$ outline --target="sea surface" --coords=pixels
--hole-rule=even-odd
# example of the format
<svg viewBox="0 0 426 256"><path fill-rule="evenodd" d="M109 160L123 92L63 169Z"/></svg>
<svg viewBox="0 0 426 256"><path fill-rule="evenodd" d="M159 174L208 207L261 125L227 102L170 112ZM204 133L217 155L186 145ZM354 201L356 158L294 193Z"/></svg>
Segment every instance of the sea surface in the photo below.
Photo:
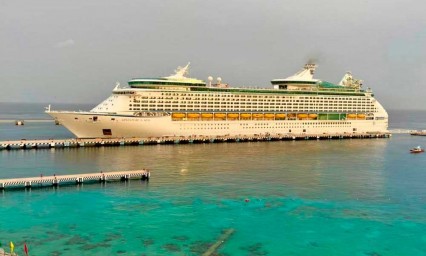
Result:
<svg viewBox="0 0 426 256"><path fill-rule="evenodd" d="M371 256L388 255L426 255L426 154L411 154L407 151L416 145L426 146L426 137L395 134L390 139L367 139L263 142L184 145L164 145L93 148L0 151L0 178L123 170L147 168L152 171L150 182L136 181L36 189L0 192L0 240L4 249L13 240L17 254L23 255L23 243L27 244L31 255L201 255L228 230L235 231L222 244L214 255L361 255ZM73 136L64 127L55 125L52 121L25 122L25 126L17 126L6 120L49 119L42 104L12 104L0 103L0 140L23 139L69 138ZM390 129L426 129L426 111L390 111ZM69 106L88 111L93 106Z"/></svg>

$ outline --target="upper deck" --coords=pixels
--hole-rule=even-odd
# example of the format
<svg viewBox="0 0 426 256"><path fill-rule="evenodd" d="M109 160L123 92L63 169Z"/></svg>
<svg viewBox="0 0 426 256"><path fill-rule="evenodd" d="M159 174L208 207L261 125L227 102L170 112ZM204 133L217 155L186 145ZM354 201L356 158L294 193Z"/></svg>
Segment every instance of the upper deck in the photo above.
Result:
<svg viewBox="0 0 426 256"><path fill-rule="evenodd" d="M175 70L175 74L171 75L167 77L155 78L137 78L131 79L128 83L131 88L153 88L151 87L165 89L172 87L179 86L191 86L200 87L206 86L206 83L202 80L191 78L186 77L189 67L189 63L184 67L179 67Z"/></svg>
<svg viewBox="0 0 426 256"><path fill-rule="evenodd" d="M130 88L170 91L216 92L239 93L246 93L250 94L254 93L265 94L303 94L361 96L373 96L372 91L361 89L362 85L362 81L353 78L351 73L347 73L339 84L332 83L313 78L314 71L317 66L314 64L306 64L304 68L292 76L282 79L275 79L271 81L273 88L230 87L226 84L222 84L220 77L217 84L211 84L212 79L210 76L208 85L202 80L186 77L189 67L189 63L184 68L178 67L175 74L167 77L159 78L141 78L131 79L128 83ZM119 93L117 90L115 93Z"/></svg>

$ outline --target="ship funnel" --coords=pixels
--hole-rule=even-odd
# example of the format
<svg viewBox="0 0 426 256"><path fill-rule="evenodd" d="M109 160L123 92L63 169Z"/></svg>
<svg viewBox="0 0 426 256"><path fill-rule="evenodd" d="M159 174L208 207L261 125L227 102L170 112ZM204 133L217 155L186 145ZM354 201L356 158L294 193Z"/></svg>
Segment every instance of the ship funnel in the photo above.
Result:
<svg viewBox="0 0 426 256"><path fill-rule="evenodd" d="M120 84L117 80L115 88L112 90L116 90L119 89L120 85Z"/></svg>
<svg viewBox="0 0 426 256"><path fill-rule="evenodd" d="M305 64L304 68L292 76L286 78L285 80L296 80L301 81L299 80L308 81L313 80L313 75L317 66L318 65L311 63L307 63L309 64Z"/></svg>
<svg viewBox="0 0 426 256"><path fill-rule="evenodd" d="M188 62L188 64L186 66L182 67L179 66L175 71L175 74L171 75L165 78L178 79L184 79L189 73L189 68L190 62Z"/></svg>
<svg viewBox="0 0 426 256"><path fill-rule="evenodd" d="M312 63L307 63L309 64L305 64L304 68L305 70L309 70L310 74L313 75L314 75L316 67L317 67L317 65Z"/></svg>

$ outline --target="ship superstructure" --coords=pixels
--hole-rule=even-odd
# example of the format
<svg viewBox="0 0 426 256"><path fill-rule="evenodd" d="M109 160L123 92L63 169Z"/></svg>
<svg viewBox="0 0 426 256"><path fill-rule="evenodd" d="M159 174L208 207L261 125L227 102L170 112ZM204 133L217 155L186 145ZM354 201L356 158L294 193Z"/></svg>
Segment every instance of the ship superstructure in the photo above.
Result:
<svg viewBox="0 0 426 256"><path fill-rule="evenodd" d="M67 128L79 138L132 137L191 136L273 134L297 134L378 133L388 132L388 114L369 89L362 89L362 81L353 78L352 74L347 72L339 85L313 78L317 65L308 64L294 75L283 79L275 79L271 81L273 88L263 89L231 87L217 79L217 83L212 85L212 77L207 82L201 80L187 77L189 65L177 69L174 75L161 78L145 78L131 79L125 89L118 85L112 90L112 95L90 111L86 112L54 111L50 109L46 112Z"/></svg>

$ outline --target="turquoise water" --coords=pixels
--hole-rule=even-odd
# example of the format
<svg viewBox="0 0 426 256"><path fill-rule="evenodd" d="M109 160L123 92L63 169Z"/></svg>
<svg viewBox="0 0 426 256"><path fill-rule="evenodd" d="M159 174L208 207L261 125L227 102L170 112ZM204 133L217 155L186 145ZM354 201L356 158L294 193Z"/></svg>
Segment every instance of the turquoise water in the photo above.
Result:
<svg viewBox="0 0 426 256"><path fill-rule="evenodd" d="M85 184L79 187L75 186L2 192L0 196L0 241L5 245L12 239L18 253L22 254L23 242L27 243L31 255L200 255L221 236L225 230L233 229L234 233L216 252L221 255L426 255L426 249L426 154L408 154L408 148L419 145L426 146L426 138L407 135L395 135L389 139L269 142L189 145L166 145L126 147L0 151L0 178L55 174L78 173L147 168L153 172L150 182L132 181L127 183ZM59 137L69 135L60 127L46 122L42 128L27 134L22 130L17 136L30 135ZM7 124L0 124L0 135L8 137L3 132ZM422 120L419 114L415 125L423 126ZM411 128L409 124L397 128Z"/></svg>

